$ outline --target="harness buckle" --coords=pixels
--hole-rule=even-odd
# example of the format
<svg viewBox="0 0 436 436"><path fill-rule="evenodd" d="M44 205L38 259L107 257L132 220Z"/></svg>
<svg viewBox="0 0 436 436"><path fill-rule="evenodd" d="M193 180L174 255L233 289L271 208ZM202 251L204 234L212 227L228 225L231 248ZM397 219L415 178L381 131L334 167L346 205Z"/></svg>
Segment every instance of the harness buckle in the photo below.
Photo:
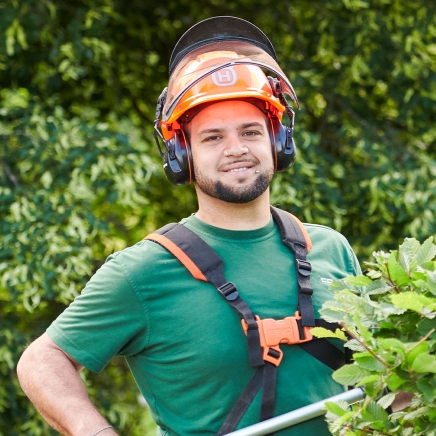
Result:
<svg viewBox="0 0 436 436"><path fill-rule="evenodd" d="M298 273L304 276L309 276L311 272L312 268L311 263L307 261L303 260L296 259L297 263L297 267Z"/></svg>
<svg viewBox="0 0 436 436"><path fill-rule="evenodd" d="M233 282L228 282L218 288L217 289L220 294L228 301L232 301L237 299L239 295L236 287Z"/></svg>
<svg viewBox="0 0 436 436"><path fill-rule="evenodd" d="M283 353L280 348L280 343L285 343L291 345L312 341L313 337L310 331L312 327L303 327L304 338L300 340L300 330L298 325L298 321L301 320L301 316L297 310L293 317L286 317L281 320L275 320L271 318L261 319L257 315L255 316L259 331L260 343L263 353L263 359L278 367L283 357ZM244 333L247 334L248 326L245 320L241 320Z"/></svg>

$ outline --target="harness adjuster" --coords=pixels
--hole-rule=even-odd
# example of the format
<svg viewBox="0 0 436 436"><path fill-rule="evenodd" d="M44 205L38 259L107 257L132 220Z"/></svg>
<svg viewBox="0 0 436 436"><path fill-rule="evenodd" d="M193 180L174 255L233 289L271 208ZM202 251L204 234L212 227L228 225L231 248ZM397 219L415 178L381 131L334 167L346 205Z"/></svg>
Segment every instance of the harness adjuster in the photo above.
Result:
<svg viewBox="0 0 436 436"><path fill-rule="evenodd" d="M311 287L300 287L299 291L300 293L308 296L312 296L313 294L313 288Z"/></svg>
<svg viewBox="0 0 436 436"><path fill-rule="evenodd" d="M237 299L239 295L236 286L231 282L227 282L221 286L217 288L218 292L228 301L233 301Z"/></svg>
<svg viewBox="0 0 436 436"><path fill-rule="evenodd" d="M313 337L310 331L312 327L303 327L303 338L300 338L300 331L298 321L302 319L298 311L291 317L286 317L281 320L275 320L271 318L261 319L257 315L255 316L258 327L260 339L260 344L263 354L263 360L278 367L283 357L283 353L278 345L284 343L292 345L311 341ZM247 335L248 326L245 320L241 320L243 330Z"/></svg>
<svg viewBox="0 0 436 436"><path fill-rule="evenodd" d="M297 269L298 273L304 276L308 276L311 274L312 268L311 263L307 261L303 260L296 259L297 263Z"/></svg>

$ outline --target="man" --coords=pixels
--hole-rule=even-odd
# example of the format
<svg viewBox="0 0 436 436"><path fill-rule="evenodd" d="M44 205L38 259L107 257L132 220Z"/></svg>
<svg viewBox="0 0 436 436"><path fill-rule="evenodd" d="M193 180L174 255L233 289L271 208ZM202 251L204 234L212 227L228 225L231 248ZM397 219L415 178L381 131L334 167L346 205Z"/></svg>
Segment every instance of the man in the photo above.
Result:
<svg viewBox="0 0 436 436"><path fill-rule="evenodd" d="M359 272L359 266L347 241L338 233L322 226L306 225L298 234L314 245L306 257L312 265L313 296L308 281L311 265L303 259L307 250L294 254L282 241L276 214L270 207L269 187L274 171L286 169L292 164L295 154L291 128L280 124L284 111L293 119L282 90L286 91L298 105L291 85L275 61L275 54L270 42L262 32L251 24L233 17L217 17L195 25L180 40L171 59L169 88L159 100L156 126L165 144L163 155L165 172L171 181L180 184L195 182L199 211L180 222L184 231L198 236L222 258L228 293L195 274L198 269L183 251L162 238L164 231L110 257L68 309L25 352L19 363L18 372L23 389L49 424L63 434L82 436L118 434L90 402L78 373L84 367L99 373L114 355L124 355L163 435L224 434L234 427L243 428L269 416L278 415L339 393L344 389L331 379L332 370L309 349L287 344L269 350L272 355L255 364L260 338L257 323L253 332L250 315L281 320L314 309L316 314L329 295L328 284L331 280ZM286 435L328 435L327 424L319 418L282 431ZM242 402L247 404L239 414L231 411L247 385L258 379L262 381ZM275 72L279 79L267 78L259 66ZM208 250L197 253L193 256L209 258ZM244 334L240 318L248 320ZM281 352L284 356L279 367L275 364ZM306 328L300 337L308 338Z"/></svg>

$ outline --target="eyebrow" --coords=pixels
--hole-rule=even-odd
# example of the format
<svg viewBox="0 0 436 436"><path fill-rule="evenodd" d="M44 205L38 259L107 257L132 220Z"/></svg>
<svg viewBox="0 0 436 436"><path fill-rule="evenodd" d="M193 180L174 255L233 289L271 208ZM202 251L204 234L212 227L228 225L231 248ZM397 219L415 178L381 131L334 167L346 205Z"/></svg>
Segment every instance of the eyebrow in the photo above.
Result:
<svg viewBox="0 0 436 436"><path fill-rule="evenodd" d="M237 128L238 130L253 127L263 128L265 126L261 123L257 122L248 122L250 123L245 123L240 126ZM201 135L213 133L221 133L226 129L224 128L208 128L210 129L205 129L200 131L198 134Z"/></svg>
<svg viewBox="0 0 436 436"><path fill-rule="evenodd" d="M257 122L249 122L251 123L246 123L241 126L240 128L243 129L253 127L258 127L262 128L265 126L261 123Z"/></svg>
<svg viewBox="0 0 436 436"><path fill-rule="evenodd" d="M198 134L198 135L214 133L219 133L223 131L224 131L224 129L216 128L209 128L211 129L207 129L201 130Z"/></svg>

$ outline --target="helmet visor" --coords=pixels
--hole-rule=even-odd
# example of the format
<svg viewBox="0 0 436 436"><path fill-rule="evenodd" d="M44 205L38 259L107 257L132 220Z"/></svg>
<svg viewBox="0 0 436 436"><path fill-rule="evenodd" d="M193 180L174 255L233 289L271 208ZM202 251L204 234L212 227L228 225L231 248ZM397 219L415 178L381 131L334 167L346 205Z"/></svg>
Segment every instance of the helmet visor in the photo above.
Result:
<svg viewBox="0 0 436 436"><path fill-rule="evenodd" d="M217 41L195 49L186 54L178 63L171 74L168 86L168 90L166 100L162 114L162 120L165 122L169 119L177 106L184 96L193 86L206 77L215 73L223 69L238 65L248 64L257 66L271 73L278 78L281 86L281 90L292 98L296 107L299 107L297 97L291 83L274 58L266 51L259 47L250 43L239 41ZM197 61L201 56L207 54L207 62L202 62ZM226 87L226 82L221 85Z"/></svg>

